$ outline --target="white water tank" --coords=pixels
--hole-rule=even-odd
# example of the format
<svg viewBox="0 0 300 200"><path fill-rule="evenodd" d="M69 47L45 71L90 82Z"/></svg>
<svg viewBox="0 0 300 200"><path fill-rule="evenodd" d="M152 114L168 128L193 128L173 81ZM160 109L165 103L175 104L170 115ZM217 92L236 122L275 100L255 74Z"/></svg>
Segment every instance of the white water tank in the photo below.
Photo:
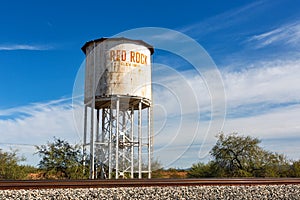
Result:
<svg viewBox="0 0 300 200"><path fill-rule="evenodd" d="M86 55L85 86L84 103L88 105L92 100L94 95L96 99L109 98L117 95L118 96L132 98L139 97L147 99L151 101L152 97L151 78L151 55L153 54L154 50L152 46L140 40L135 40L124 38L102 38L87 42L82 48L83 51Z"/></svg>

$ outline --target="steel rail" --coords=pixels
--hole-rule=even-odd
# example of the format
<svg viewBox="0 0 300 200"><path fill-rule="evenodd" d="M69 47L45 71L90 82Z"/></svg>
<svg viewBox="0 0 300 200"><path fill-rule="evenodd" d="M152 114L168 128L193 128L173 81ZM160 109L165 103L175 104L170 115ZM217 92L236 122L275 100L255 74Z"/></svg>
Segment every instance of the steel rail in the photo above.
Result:
<svg viewBox="0 0 300 200"><path fill-rule="evenodd" d="M213 185L217 186L232 185L279 185L296 184L300 184L300 178L249 178L219 179L211 178L213 179L134 179L126 180L122 179L116 180L34 180L12 181L8 181L6 180L0 181L0 190L7 190L30 189L42 189L65 188L101 188L124 187L152 187L157 186L161 187L170 186L197 186Z"/></svg>

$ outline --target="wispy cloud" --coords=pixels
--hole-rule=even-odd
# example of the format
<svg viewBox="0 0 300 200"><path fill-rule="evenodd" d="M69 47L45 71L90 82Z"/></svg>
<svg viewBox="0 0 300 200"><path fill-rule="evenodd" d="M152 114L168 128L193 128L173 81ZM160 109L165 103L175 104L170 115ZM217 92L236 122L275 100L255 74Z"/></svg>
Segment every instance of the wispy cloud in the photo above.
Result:
<svg viewBox="0 0 300 200"><path fill-rule="evenodd" d="M11 108L0 110L0 120L2 116L3 117L8 116L13 116L14 119L18 119L23 118L24 114L26 116L34 116L36 113L41 112L48 111L57 106L62 107L62 106L68 109L70 105L67 103L65 102L69 102L73 99L71 98L60 98L62 99L52 100L48 102L42 102L34 103L27 105Z"/></svg>
<svg viewBox="0 0 300 200"><path fill-rule="evenodd" d="M204 35L230 27L231 27L248 19L248 16L256 10L254 9L260 7L266 2L264 1L256 1L254 2L246 5L235 9L230 10L212 17L200 22L193 24L191 24L187 26L180 29L181 32L190 33L195 33L198 35Z"/></svg>
<svg viewBox="0 0 300 200"><path fill-rule="evenodd" d="M0 43L0 51L6 51L23 50L40 51L49 50L53 48L49 46L38 45L34 45L20 44L3 44L1 45Z"/></svg>
<svg viewBox="0 0 300 200"><path fill-rule="evenodd" d="M290 45L294 46L299 47L300 41L300 21L296 21L296 22L285 24L279 27L269 31L256 35L253 36L248 39L248 42L253 43L254 43L256 49L257 48L263 48L271 45L278 44Z"/></svg>
<svg viewBox="0 0 300 200"><path fill-rule="evenodd" d="M244 70L229 72L224 70L222 74L224 79L226 90L228 105L232 108L239 108L244 105L249 105L276 104L284 104L296 102L300 103L300 80L298 75L300 72L299 58L295 60L285 61L279 60L267 61L261 62L263 61L254 62L251 67L244 66Z"/></svg>
<svg viewBox="0 0 300 200"><path fill-rule="evenodd" d="M64 137L69 139L73 137L72 141L79 140L78 134L75 129L75 126L73 118L73 110L74 108L70 99L61 99L57 100L44 103L37 103L9 109L5 109L0 111L0 129L2 138L0 142L11 143L18 141L22 141L22 143L35 144L40 144L45 142L50 139L54 136L59 136ZM5 118L5 116L9 116L9 118Z"/></svg>
<svg viewBox="0 0 300 200"><path fill-rule="evenodd" d="M300 83L299 76L300 70L299 59L293 60L280 60L258 61L254 62L250 65L242 64L238 67L224 67L221 72L223 79L226 96L227 105L229 117L242 117L246 115L259 115L266 111L279 106L286 106L300 103ZM201 75L192 70L181 71L161 65L160 67L156 66L153 72L155 103L160 103L164 105L167 112L173 116L180 115L187 115L195 113L196 109L201 110L201 114L211 113L211 101L210 93L215 91L208 91L207 84ZM232 68L243 68L240 71L230 70ZM168 104L163 103L168 98Z"/></svg>

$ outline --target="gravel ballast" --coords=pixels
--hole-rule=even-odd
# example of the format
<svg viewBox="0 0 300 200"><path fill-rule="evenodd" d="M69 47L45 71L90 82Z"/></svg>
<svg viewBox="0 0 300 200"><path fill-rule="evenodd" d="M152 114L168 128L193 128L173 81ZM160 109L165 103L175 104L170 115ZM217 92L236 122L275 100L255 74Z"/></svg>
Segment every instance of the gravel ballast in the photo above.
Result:
<svg viewBox="0 0 300 200"><path fill-rule="evenodd" d="M74 200L89 199L109 199L113 200L126 199L157 199L161 200L168 199L188 200L197 199L250 199L248 200L277 199L296 200L300 199L300 185L292 185L271 185L249 186L191 186L169 187L126 187L112 188L66 189L51 189L29 190L0 190L0 199L15 200L31 199L48 200L59 200L70 199Z"/></svg>

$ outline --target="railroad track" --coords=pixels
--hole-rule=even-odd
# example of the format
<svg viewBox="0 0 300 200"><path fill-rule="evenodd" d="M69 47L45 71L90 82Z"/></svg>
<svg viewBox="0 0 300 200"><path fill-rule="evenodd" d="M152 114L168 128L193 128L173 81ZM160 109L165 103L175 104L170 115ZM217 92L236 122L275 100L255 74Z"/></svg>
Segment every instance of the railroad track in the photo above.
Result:
<svg viewBox="0 0 300 200"><path fill-rule="evenodd" d="M163 186L181 186L210 185L220 185L218 186L227 185L279 185L296 184L300 184L300 178L249 178L247 179L146 179L110 180L35 180L13 181L0 181L0 190L11 189L9 190L28 189L40 189L63 188L99 188L122 187L140 187Z"/></svg>

